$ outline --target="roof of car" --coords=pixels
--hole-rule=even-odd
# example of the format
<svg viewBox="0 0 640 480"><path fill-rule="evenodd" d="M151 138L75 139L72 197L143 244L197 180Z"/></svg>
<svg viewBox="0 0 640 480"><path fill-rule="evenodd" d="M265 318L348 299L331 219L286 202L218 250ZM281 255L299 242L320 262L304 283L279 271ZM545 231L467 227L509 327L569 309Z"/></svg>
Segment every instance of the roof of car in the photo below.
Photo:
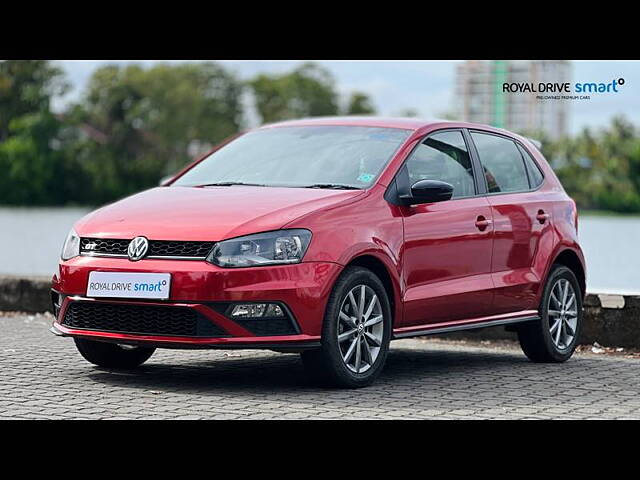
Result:
<svg viewBox="0 0 640 480"><path fill-rule="evenodd" d="M436 124L450 124L458 127L479 128L497 131L503 131L510 134L512 133L487 125L473 123L439 119L433 119L394 117L362 116L326 116L283 121L275 123L266 124L259 128L265 128L289 126L337 125L345 125L396 128L415 130Z"/></svg>
<svg viewBox="0 0 640 480"><path fill-rule="evenodd" d="M436 125L440 128L460 128L479 129L491 132L500 133L513 137L523 139L525 138L513 132L489 125L476 123L458 121L439 119L432 119L396 117L362 116L326 116L291 120L268 124L259 127L260 129L267 128L297 126L338 125L396 128L402 129L417 130Z"/></svg>
<svg viewBox="0 0 640 480"><path fill-rule="evenodd" d="M288 126L328 125L348 125L361 126L384 127L409 129L414 130L431 123L438 122L433 120L426 120L414 118L399 118L368 116L328 116L326 117L315 117L284 121L265 125L261 128Z"/></svg>

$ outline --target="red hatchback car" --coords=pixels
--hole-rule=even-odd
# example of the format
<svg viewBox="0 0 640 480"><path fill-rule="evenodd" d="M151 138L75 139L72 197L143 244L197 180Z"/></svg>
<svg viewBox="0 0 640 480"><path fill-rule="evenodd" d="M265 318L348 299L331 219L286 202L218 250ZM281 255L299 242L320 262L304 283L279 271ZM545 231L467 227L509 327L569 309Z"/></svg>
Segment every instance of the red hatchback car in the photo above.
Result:
<svg viewBox="0 0 640 480"><path fill-rule="evenodd" d="M577 237L577 208L535 145L526 138L488 126L457 122L345 117L291 121L261 127L229 141L160 186L97 209L76 223L66 240L52 290L55 334L73 337L80 353L91 363L110 368L132 368L145 362L157 348L257 348L299 353L308 372L340 386L358 387L370 384L383 369L391 339L502 325L516 331L525 354L535 362L563 362L572 355L581 329L586 267Z"/></svg>

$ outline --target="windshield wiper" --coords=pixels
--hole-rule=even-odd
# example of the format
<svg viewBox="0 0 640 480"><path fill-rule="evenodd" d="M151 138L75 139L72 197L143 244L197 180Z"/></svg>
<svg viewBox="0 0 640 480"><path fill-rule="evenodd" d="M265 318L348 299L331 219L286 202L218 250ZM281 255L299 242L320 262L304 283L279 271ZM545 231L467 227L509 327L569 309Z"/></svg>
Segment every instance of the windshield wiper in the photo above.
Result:
<svg viewBox="0 0 640 480"><path fill-rule="evenodd" d="M223 186L259 186L263 187L268 185L255 183L251 183L239 182L227 181L229 182L220 182L198 185L198 187Z"/></svg>
<svg viewBox="0 0 640 480"><path fill-rule="evenodd" d="M320 184L316 184L296 186L298 188L330 189L353 190L360 190L360 188L354 186L343 184L337 184L327 183L323 184L319 183ZM242 182L229 181L225 182L219 182L197 185L197 187L227 186L254 186L267 187L271 185L255 183L248 183Z"/></svg>
<svg viewBox="0 0 640 480"><path fill-rule="evenodd" d="M354 190L360 190L360 188L354 186L342 184L337 184L327 183L325 184L315 184L303 186L302 188L328 189Z"/></svg>

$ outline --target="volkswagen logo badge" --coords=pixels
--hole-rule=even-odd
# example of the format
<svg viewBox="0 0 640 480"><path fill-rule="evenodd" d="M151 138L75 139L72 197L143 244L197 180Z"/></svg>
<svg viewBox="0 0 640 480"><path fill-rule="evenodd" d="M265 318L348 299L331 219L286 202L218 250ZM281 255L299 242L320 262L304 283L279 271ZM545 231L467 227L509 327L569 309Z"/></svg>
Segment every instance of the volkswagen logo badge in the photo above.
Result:
<svg viewBox="0 0 640 480"><path fill-rule="evenodd" d="M149 244L147 238L141 236L137 236L129 243L128 250L128 258L132 261L138 261L145 257L148 251Z"/></svg>

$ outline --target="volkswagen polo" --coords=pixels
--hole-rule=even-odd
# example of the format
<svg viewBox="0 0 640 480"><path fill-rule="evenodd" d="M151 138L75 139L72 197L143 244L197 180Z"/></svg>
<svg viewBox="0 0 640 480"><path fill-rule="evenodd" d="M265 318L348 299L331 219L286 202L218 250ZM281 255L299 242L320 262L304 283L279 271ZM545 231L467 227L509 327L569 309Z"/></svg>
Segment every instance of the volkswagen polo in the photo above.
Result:
<svg viewBox="0 0 640 480"><path fill-rule="evenodd" d="M52 299L55 318L52 330L56 335L73 337L80 354L91 363L108 368L134 368L149 359L156 348L251 348L300 353L305 369L313 376L343 387L367 386L381 373L392 339L503 325L516 332L525 355L535 362L563 362L573 354L582 324L582 301L585 291L585 265L578 239L577 208L532 140L486 125L455 122L350 117L299 120L263 126L232 139L192 164L161 185L95 210L76 223L64 243L58 272L53 277Z"/></svg>

